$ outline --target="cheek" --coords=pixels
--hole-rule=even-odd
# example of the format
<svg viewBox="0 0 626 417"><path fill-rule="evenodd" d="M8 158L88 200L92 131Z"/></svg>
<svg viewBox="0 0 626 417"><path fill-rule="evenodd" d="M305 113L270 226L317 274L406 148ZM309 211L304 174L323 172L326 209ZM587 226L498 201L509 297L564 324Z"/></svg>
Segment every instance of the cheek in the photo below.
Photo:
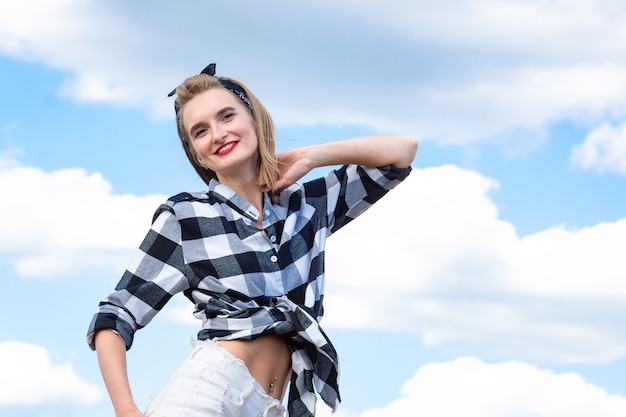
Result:
<svg viewBox="0 0 626 417"><path fill-rule="evenodd" d="M253 140L256 144L258 147L259 139L254 125L248 127L248 131L247 133L250 138L253 138Z"/></svg>
<svg viewBox="0 0 626 417"><path fill-rule="evenodd" d="M190 149L197 159L201 158L207 151L204 141L201 141L197 140L190 143Z"/></svg>

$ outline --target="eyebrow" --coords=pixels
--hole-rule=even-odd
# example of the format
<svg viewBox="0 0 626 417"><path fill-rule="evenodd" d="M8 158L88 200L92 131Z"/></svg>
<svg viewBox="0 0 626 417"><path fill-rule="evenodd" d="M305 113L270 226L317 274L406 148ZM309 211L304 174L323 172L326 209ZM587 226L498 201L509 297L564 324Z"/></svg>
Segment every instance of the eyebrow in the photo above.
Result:
<svg viewBox="0 0 626 417"><path fill-rule="evenodd" d="M224 115L222 114L226 113L233 111L236 111L236 108L231 106L226 106L217 112L216 114L218 117ZM189 132L190 135L193 135L194 131L195 130L204 125L205 125L205 121L202 121L197 123L190 127Z"/></svg>

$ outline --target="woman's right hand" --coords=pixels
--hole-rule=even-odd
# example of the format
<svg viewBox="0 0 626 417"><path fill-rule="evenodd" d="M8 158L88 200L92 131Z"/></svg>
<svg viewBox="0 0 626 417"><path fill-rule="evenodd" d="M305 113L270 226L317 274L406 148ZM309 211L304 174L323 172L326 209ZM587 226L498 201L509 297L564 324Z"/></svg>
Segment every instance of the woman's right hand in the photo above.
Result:
<svg viewBox="0 0 626 417"><path fill-rule="evenodd" d="M139 409L135 407L133 410L131 410L121 413L116 413L116 417L146 417L146 415L142 413Z"/></svg>
<svg viewBox="0 0 626 417"><path fill-rule="evenodd" d="M95 336L95 343L100 369L115 412L116 417L146 417L137 407L132 397L129 380L127 375L126 352L126 346L121 337L111 330L100 330Z"/></svg>
<svg viewBox="0 0 626 417"><path fill-rule="evenodd" d="M145 417L147 416L136 407L133 408L126 411L118 412L115 413L115 417Z"/></svg>

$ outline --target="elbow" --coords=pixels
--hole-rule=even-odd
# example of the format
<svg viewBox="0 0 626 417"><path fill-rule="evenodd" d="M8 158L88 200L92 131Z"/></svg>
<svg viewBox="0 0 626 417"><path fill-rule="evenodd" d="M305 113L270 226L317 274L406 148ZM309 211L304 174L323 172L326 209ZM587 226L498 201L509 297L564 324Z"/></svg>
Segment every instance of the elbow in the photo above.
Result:
<svg viewBox="0 0 626 417"><path fill-rule="evenodd" d="M399 159L396 166L404 168L410 166L414 160L418 149L418 142L415 138L407 136L403 136L402 139L401 154L399 155Z"/></svg>

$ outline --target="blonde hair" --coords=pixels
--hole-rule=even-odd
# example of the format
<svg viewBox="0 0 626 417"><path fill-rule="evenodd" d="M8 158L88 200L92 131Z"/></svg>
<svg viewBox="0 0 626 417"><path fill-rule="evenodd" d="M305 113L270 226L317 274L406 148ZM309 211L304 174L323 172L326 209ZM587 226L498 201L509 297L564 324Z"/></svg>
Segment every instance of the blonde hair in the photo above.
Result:
<svg viewBox="0 0 626 417"><path fill-rule="evenodd" d="M199 93L215 88L223 88L241 99L229 89L222 85L220 79L226 80L240 87L248 98L249 104L244 102L254 121L258 144L259 158L258 162L259 174L257 184L261 190L272 190L274 184L280 177L276 155L275 136L275 130L273 121L268 111L258 99L251 93L249 89L239 82L233 79L224 77L220 78L205 74L199 74L187 78L176 90L176 97L174 105L176 114L178 134L187 157L197 173L208 186L211 178L216 178L215 172L200 165L190 141L185 132L181 114L184 106Z"/></svg>

